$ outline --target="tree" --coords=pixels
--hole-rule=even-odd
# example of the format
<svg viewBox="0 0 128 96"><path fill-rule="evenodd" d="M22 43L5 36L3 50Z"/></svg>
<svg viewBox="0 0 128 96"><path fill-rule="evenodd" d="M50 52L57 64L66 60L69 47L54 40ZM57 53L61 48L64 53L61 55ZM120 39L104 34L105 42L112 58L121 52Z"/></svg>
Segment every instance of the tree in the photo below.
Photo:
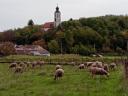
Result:
<svg viewBox="0 0 128 96"><path fill-rule="evenodd" d="M15 54L16 52L15 48L13 43L9 42L5 42L1 44L0 49L0 54L1 52L4 56L9 55Z"/></svg>
<svg viewBox="0 0 128 96"><path fill-rule="evenodd" d="M52 53L56 53L56 54L60 52L60 50L58 42L55 40L51 40L48 44L49 51Z"/></svg>
<svg viewBox="0 0 128 96"><path fill-rule="evenodd" d="M65 38L66 42L69 47L72 47L74 43L74 36L72 35L74 35L72 31L68 30L65 34Z"/></svg>
<svg viewBox="0 0 128 96"><path fill-rule="evenodd" d="M33 20L32 19L28 21L28 26L33 26L34 24Z"/></svg>
<svg viewBox="0 0 128 96"><path fill-rule="evenodd" d="M128 52L128 30L127 30L123 32L122 33L123 36L126 41L126 49Z"/></svg>

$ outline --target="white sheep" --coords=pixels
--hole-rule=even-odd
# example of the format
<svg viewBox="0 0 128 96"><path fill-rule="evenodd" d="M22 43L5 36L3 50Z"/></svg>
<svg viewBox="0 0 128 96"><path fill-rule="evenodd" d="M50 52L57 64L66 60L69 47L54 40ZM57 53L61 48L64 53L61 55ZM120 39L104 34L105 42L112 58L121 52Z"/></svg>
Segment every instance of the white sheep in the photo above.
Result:
<svg viewBox="0 0 128 96"><path fill-rule="evenodd" d="M64 70L62 69L58 69L55 71L54 80L56 80L60 78L64 75Z"/></svg>

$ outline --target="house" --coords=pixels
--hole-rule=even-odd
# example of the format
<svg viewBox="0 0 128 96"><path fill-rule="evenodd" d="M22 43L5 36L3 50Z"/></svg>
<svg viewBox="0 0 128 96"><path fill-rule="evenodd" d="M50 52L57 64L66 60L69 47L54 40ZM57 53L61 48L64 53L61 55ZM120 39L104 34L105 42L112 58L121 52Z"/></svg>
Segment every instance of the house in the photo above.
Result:
<svg viewBox="0 0 128 96"><path fill-rule="evenodd" d="M54 28L54 22L46 22L46 23L42 25L42 30L46 32L47 31Z"/></svg>
<svg viewBox="0 0 128 96"><path fill-rule="evenodd" d="M50 56L50 53L45 49L38 45L17 45L15 46L16 52L17 54L22 55L32 55L45 56Z"/></svg>

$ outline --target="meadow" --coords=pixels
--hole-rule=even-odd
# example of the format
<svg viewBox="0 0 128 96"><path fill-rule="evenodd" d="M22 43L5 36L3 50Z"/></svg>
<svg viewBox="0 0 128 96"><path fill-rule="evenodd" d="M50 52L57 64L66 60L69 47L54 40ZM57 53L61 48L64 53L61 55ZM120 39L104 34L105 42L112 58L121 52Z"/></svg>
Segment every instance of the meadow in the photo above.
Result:
<svg viewBox="0 0 128 96"><path fill-rule="evenodd" d="M33 69L29 68L25 71L22 73L18 73L14 74L14 72L8 68L9 64L7 63L1 63L0 66L0 96L128 96L128 88L126 80L123 79L124 76L123 71L123 66L121 65L119 65L117 69L113 71L110 71L110 75L108 78L99 76L97 76L94 78L93 79L87 69L82 70L78 70L77 66L67 65L63 65L64 71L65 71L64 76L61 80L54 81L56 80L52 79L54 78L55 65L50 64L46 64L40 68L40 67ZM30 58L36 60L42 57L28 57L30 60ZM15 59L19 60L25 57L20 57L20 56ZM12 58L12 56L10 57L5 57L8 58ZM15 57L14 55L13 59Z"/></svg>

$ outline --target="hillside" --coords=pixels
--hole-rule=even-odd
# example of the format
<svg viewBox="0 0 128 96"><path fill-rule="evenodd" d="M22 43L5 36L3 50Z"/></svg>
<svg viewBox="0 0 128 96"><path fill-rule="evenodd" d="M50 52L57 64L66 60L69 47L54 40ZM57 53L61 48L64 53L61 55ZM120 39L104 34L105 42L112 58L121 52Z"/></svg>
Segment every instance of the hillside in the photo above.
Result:
<svg viewBox="0 0 128 96"><path fill-rule="evenodd" d="M75 20L71 19L68 21L64 21L58 28L52 29L47 32L43 32L41 29L41 26L37 25L29 26L27 26L23 28L13 30L9 30L0 35L0 41L11 41L17 44L32 44L36 42L37 45L38 44L47 49L52 53L71 53L76 54L78 53L82 55L87 55L98 52L103 53L110 52L110 53L122 51L126 51L127 49L126 44L127 46L128 32L128 16L120 16L109 15L105 16L88 18L80 18L79 20ZM36 41L37 41L39 42L37 43Z"/></svg>

